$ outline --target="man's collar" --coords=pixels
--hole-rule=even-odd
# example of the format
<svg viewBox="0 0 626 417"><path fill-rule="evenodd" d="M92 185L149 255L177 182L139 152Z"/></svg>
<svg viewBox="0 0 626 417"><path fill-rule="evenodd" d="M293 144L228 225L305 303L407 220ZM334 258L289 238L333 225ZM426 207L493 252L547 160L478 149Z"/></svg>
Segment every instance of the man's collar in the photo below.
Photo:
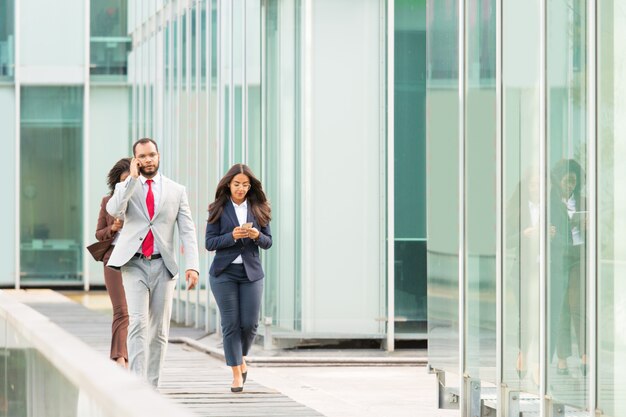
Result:
<svg viewBox="0 0 626 417"><path fill-rule="evenodd" d="M158 183L161 179L161 174L162 173L158 172L157 173L154 177L150 178L152 179L154 183ZM141 180L142 184L145 184L148 179L149 178L146 178L142 175L140 175L139 178Z"/></svg>

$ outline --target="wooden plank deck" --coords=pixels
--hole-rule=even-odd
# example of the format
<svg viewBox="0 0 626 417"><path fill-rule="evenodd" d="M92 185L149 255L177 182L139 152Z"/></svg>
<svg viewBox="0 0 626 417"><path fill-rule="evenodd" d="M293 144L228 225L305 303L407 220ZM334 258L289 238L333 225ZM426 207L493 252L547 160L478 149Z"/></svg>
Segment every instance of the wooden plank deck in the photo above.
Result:
<svg viewBox="0 0 626 417"><path fill-rule="evenodd" d="M236 416L240 417L289 416L320 416L320 413L297 402L275 390L262 386L254 381L254 368L250 367L250 374L243 393L230 393L231 371L223 362L204 353L196 351L186 345L170 343L168 349L160 383L159 391L172 401L181 405L199 416ZM59 299L54 302L47 302L42 299L31 301L25 296L21 301L44 315L60 327L77 337L102 354L108 356L109 352L111 318L107 315L87 308L69 300L63 302ZM201 335L200 330L176 327L172 327L171 336L183 336L195 338Z"/></svg>

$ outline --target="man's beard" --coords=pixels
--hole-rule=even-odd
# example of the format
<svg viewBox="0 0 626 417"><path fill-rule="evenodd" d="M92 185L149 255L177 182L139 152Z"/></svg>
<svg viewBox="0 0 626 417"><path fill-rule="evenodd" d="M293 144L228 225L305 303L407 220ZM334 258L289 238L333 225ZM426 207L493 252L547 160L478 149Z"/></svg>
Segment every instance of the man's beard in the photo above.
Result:
<svg viewBox="0 0 626 417"><path fill-rule="evenodd" d="M158 171L159 167L159 163L158 163L154 165L154 169L152 172L148 172L142 167L139 168L139 171L141 175L146 176L151 176L155 175Z"/></svg>

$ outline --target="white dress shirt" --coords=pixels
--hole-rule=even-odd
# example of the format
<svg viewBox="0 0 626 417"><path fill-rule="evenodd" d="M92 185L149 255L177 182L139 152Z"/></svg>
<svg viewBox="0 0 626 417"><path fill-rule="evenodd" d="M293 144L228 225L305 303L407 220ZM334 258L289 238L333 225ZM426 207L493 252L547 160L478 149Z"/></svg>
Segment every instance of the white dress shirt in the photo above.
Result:
<svg viewBox="0 0 626 417"><path fill-rule="evenodd" d="M161 195L162 187L162 178L160 173L157 173L152 179L153 181L152 186L152 190L154 198L154 206L155 214L159 204ZM140 174L139 178L142 184L142 188L144 197L144 202L147 197L149 187L147 183L148 179L141 175ZM160 253L156 239L154 241L154 249L153 254L157 254ZM141 245L138 251L141 252Z"/></svg>
<svg viewBox="0 0 626 417"><path fill-rule="evenodd" d="M248 212L247 204L247 200L245 200L238 206L231 198L231 201L235 210L236 216L240 226L247 222L247 210ZM242 264L243 262L241 255L240 255L231 263L236 264Z"/></svg>
<svg viewBox="0 0 626 417"><path fill-rule="evenodd" d="M571 229L572 240L574 246L582 245L584 243L582 234L578 226L573 226ZM568 200L563 199L563 202L566 204L569 218L572 219L576 211L576 200L573 194Z"/></svg>

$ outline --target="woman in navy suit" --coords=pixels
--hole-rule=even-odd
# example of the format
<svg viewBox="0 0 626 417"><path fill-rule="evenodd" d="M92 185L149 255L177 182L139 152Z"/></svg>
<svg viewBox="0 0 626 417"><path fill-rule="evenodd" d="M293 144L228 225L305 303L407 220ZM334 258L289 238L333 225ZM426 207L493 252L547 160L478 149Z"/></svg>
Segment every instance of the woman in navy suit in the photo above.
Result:
<svg viewBox="0 0 626 417"><path fill-rule="evenodd" d="M220 310L224 349L227 365L232 368L233 375L232 392L241 392L247 376L247 368L245 359L256 335L259 319L262 296L264 275L259 256L259 248L269 249L273 243L269 224L271 219L271 209L261 185L248 166L236 163L219 182L214 202L209 205L209 217L206 230L206 250L216 252L209 274L210 286Z"/></svg>

